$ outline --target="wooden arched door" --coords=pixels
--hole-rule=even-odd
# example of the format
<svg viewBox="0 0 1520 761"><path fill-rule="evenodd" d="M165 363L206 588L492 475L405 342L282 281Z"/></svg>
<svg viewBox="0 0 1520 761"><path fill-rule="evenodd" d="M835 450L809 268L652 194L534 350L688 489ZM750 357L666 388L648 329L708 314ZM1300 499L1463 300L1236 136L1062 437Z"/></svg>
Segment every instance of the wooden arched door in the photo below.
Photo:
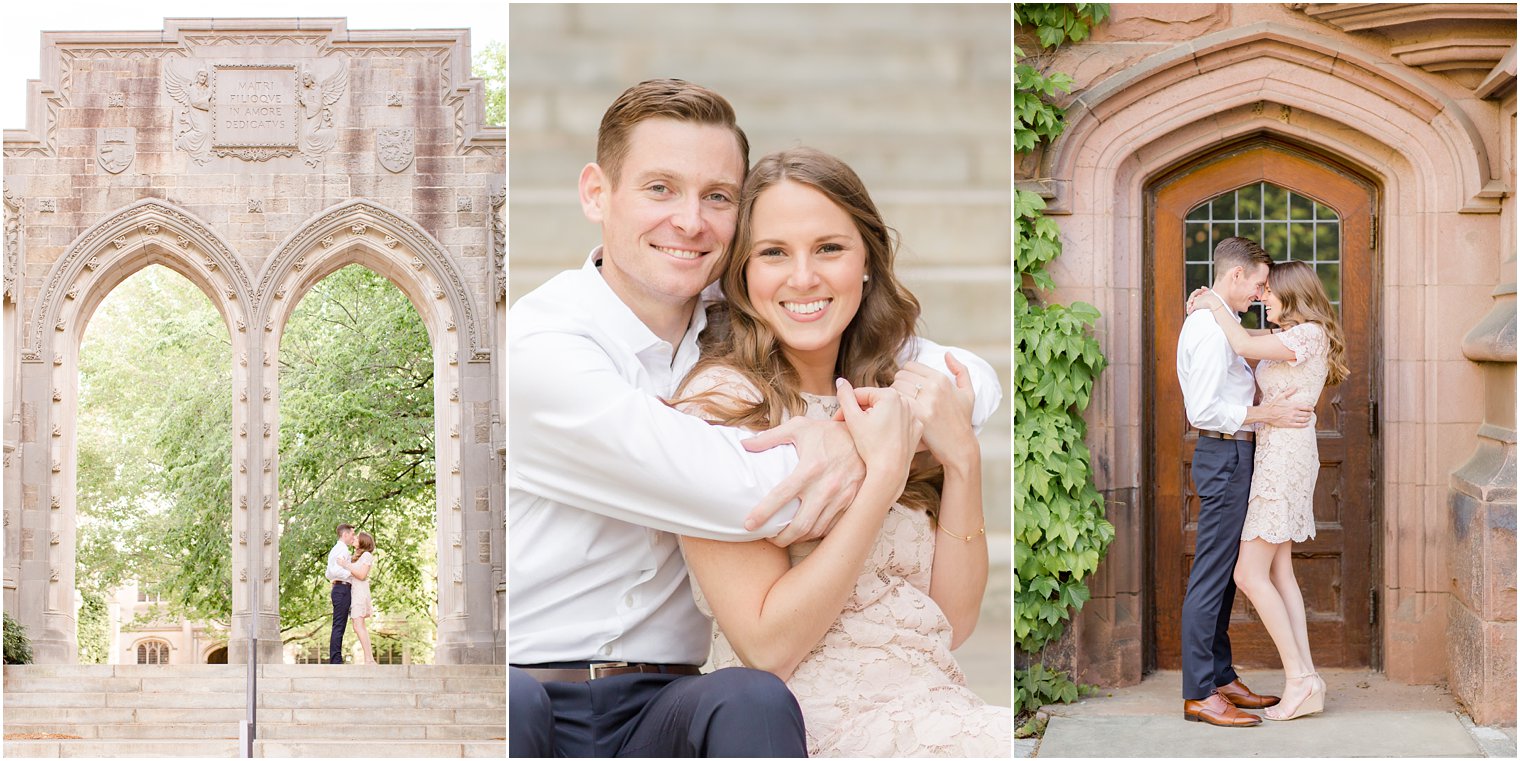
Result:
<svg viewBox="0 0 1520 761"><path fill-rule="evenodd" d="M1374 666L1378 530L1377 363L1376 189L1350 171L1295 148L1257 140L1169 173L1148 189L1151 263L1148 273L1150 332L1148 413L1151 552L1150 566L1156 664L1161 668L1180 668L1180 613L1194 551L1199 504L1189 471L1197 436L1187 423L1176 373L1176 342L1184 318L1183 303L1190 290L1212 281L1212 246L1223 237L1238 235L1257 241L1276 259L1312 262L1341 314L1351 375L1342 385L1326 388L1317 406L1320 470L1315 493L1316 538L1294 546L1294 565L1304 595L1311 649L1317 666ZM1277 651L1243 593L1237 593L1230 630L1234 661L1239 666L1280 667ZM1260 305L1244 318L1248 326L1260 325Z"/></svg>

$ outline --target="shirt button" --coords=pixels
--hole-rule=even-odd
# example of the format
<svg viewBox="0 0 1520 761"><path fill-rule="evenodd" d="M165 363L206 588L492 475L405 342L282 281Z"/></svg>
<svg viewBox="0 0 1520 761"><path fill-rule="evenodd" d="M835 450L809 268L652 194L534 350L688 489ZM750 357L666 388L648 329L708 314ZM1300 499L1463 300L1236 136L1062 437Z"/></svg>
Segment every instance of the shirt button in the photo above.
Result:
<svg viewBox="0 0 1520 761"><path fill-rule="evenodd" d="M604 656L609 656L612 652L612 648L610 644L606 644L599 651L600 654Z"/></svg>
<svg viewBox="0 0 1520 761"><path fill-rule="evenodd" d="M632 608L635 603L635 599L632 593L625 595L623 602L625 607Z"/></svg>

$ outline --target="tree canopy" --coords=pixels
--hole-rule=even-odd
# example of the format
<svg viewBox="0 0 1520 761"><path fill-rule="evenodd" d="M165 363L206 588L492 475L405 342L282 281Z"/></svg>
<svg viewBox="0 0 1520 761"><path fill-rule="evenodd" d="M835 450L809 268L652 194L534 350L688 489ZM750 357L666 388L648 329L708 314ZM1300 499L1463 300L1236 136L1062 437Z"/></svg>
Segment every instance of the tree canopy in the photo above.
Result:
<svg viewBox="0 0 1520 761"><path fill-rule="evenodd" d="M487 45L476 54L473 64L473 75L485 79L485 97L486 123L492 125L506 125L506 84L507 50L505 43L497 41Z"/></svg>
<svg viewBox="0 0 1520 761"><path fill-rule="evenodd" d="M89 325L80 359L77 585L100 595L132 578L163 597L168 613L199 621L229 621L231 613L231 410L231 361L228 329L203 294L181 276L157 265L127 279L101 305ZM303 637L331 616L322 570L339 521L375 534L378 561L373 591L377 609L432 624L435 585L432 351L424 324L406 297L381 275L352 265L327 277L306 293L286 328L280 353L280 616L287 638Z"/></svg>

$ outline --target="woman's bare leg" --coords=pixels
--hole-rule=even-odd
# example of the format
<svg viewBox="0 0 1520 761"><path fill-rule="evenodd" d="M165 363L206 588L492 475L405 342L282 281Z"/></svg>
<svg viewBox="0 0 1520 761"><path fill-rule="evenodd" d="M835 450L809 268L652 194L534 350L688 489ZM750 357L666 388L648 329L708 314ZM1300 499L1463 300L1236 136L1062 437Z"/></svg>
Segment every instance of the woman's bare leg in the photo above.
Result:
<svg viewBox="0 0 1520 761"><path fill-rule="evenodd" d="M1315 672L1307 635L1306 612L1301 591L1292 568L1292 551L1293 543L1289 541L1278 545L1271 564L1271 580L1283 601L1292 626L1294 638L1304 671L1298 673L1308 673Z"/></svg>
<svg viewBox="0 0 1520 761"><path fill-rule="evenodd" d="M370 646L369 636L367 629L367 617L360 617L354 619L356 634L360 643L359 658L360 665L374 665L374 658Z"/></svg>
<svg viewBox="0 0 1520 761"><path fill-rule="evenodd" d="M1277 713L1292 713L1310 693L1314 681L1294 678L1308 673L1301 655L1287 607L1271 576L1272 565L1279 546L1259 538L1242 542L1234 576L1237 587L1247 595L1279 652L1287 679L1282 696L1281 709Z"/></svg>

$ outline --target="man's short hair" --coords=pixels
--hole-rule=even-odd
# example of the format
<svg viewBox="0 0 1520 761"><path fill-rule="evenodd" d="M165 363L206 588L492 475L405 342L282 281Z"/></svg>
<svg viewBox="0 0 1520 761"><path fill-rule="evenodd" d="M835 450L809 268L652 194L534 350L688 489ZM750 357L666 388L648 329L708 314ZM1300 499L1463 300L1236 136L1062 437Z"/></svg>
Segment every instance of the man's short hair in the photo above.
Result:
<svg viewBox="0 0 1520 761"><path fill-rule="evenodd" d="M337 535L341 537L345 531L352 531L355 529L351 524L343 523L338 525L336 529Z"/></svg>
<svg viewBox="0 0 1520 761"><path fill-rule="evenodd" d="M653 118L666 118L684 122L725 127L734 133L745 170L749 165L749 144L743 130L738 127L733 109L727 100L709 89L678 79L651 79L626 89L605 112L598 131L596 162L614 184L629 149L629 136L638 122Z"/></svg>
<svg viewBox="0 0 1520 761"><path fill-rule="evenodd" d="M1269 254L1255 242L1243 237L1229 237L1220 241L1216 246L1213 256L1214 274L1217 279L1235 267L1240 266L1249 274L1259 265L1264 264L1270 267L1272 260Z"/></svg>

